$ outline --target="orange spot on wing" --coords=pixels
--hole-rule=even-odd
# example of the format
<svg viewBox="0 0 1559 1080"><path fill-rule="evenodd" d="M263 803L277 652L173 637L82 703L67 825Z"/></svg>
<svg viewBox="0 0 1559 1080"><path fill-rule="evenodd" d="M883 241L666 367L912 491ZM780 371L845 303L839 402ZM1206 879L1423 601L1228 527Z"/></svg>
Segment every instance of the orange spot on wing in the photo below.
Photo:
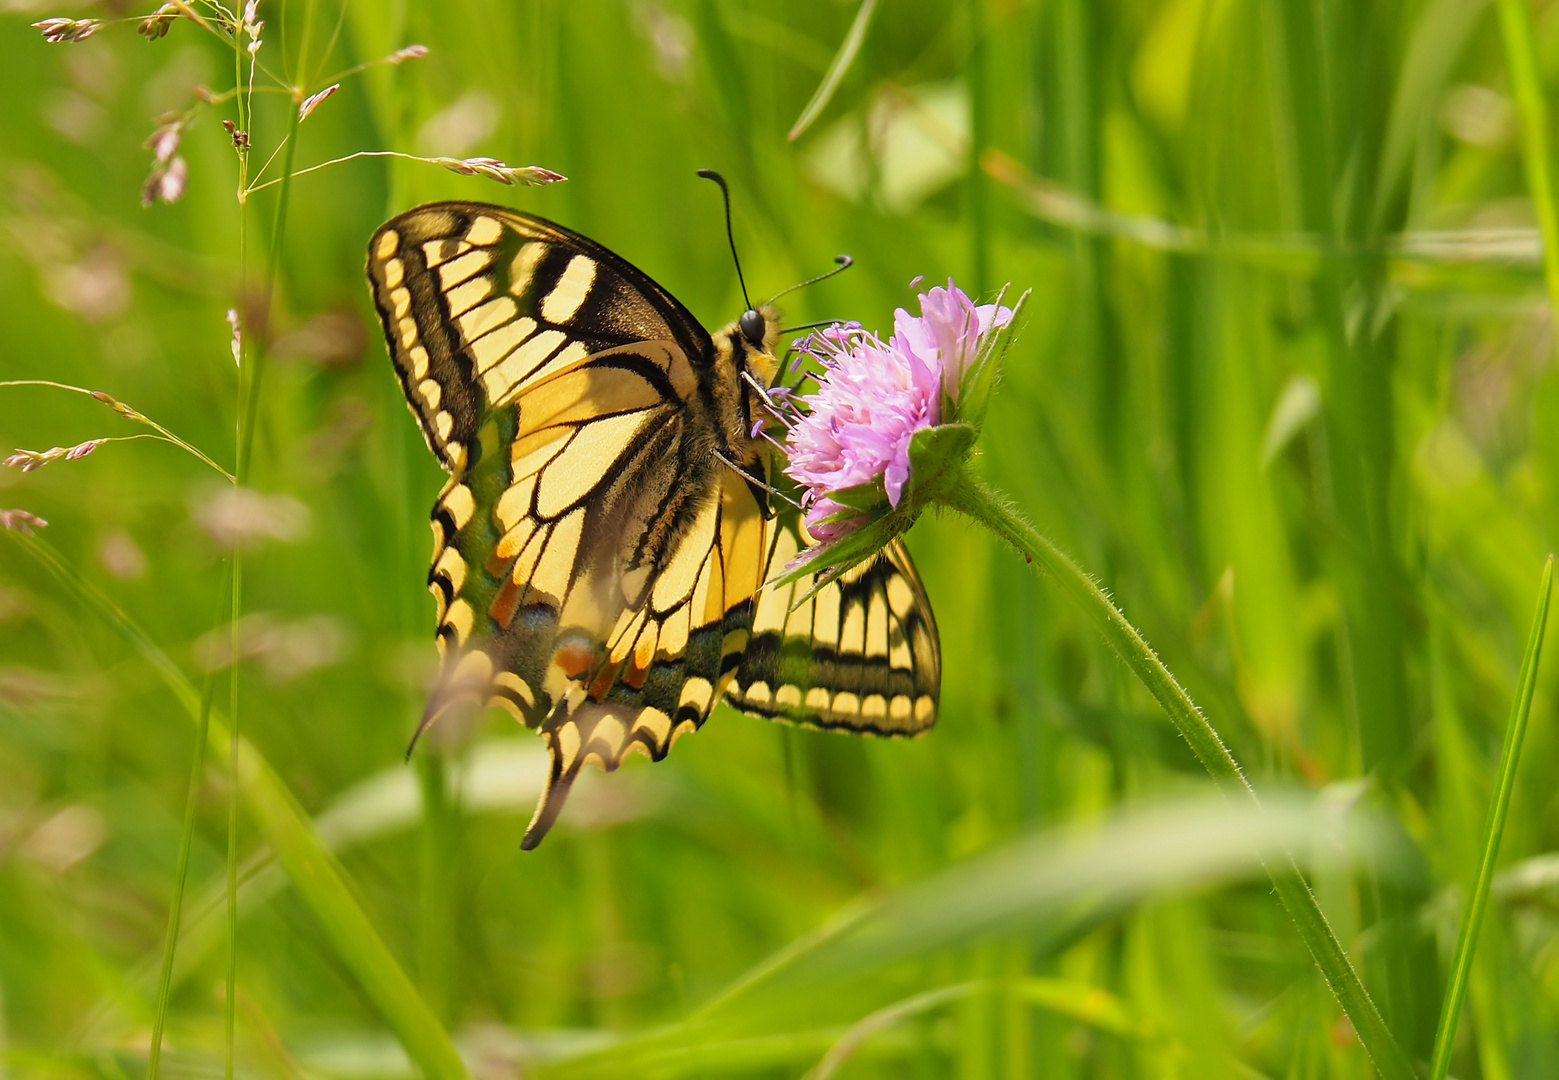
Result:
<svg viewBox="0 0 1559 1080"><path fill-rule="evenodd" d="M518 605L522 589L511 580L506 578L497 593L489 608L489 614L501 627L507 628L512 620Z"/></svg>
<svg viewBox="0 0 1559 1080"><path fill-rule="evenodd" d="M590 686L588 693L589 697L597 701L604 700L611 688L622 665L608 663L603 665Z"/></svg>
<svg viewBox="0 0 1559 1080"><path fill-rule="evenodd" d="M590 669L594 651L588 642L578 639L568 639L558 645L554 654L554 664L558 667L570 678L576 678Z"/></svg>
<svg viewBox="0 0 1559 1080"><path fill-rule="evenodd" d="M641 690L648 673L648 666L640 667L636 662L629 665L622 675L622 681L634 690Z"/></svg>

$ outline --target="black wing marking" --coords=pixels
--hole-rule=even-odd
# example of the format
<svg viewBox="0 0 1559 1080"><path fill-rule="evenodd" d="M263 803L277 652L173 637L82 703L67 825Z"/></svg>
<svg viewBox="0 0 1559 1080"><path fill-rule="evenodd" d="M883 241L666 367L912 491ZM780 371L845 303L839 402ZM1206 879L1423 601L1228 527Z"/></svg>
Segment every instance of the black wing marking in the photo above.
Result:
<svg viewBox="0 0 1559 1080"><path fill-rule="evenodd" d="M895 539L880 554L858 565L791 610L793 602L811 589L815 580L809 576L790 585L764 588L756 598L751 639L727 694L734 707L753 714L819 728L895 736L916 735L936 721L940 683L940 641L929 601L906 547ZM798 518L791 512L774 531L765 577L775 576L803 547Z"/></svg>

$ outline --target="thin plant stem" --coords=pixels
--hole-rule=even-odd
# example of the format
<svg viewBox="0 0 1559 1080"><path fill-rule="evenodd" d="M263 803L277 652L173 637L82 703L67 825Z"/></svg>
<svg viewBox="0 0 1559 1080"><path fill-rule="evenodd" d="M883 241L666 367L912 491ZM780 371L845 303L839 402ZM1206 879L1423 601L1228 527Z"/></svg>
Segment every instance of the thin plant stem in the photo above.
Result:
<svg viewBox="0 0 1559 1080"><path fill-rule="evenodd" d="M1446 1080L1459 1019L1470 980L1474 956L1487 904L1503 831L1510 804L1522 746L1532 704L1548 614L1554 561L1550 554L1542 571L1535 612L1506 729L1496 790L1488 814L1477 878L1465 909L1435 1041L1428 1080Z"/></svg>
<svg viewBox="0 0 1559 1080"><path fill-rule="evenodd" d="M1522 134L1522 159L1530 196L1536 210L1543 241L1543 262L1546 288L1553 309L1559 312L1559 213L1556 209L1550 166L1547 112L1527 0L1499 0L1498 12L1508 71Z"/></svg>
<svg viewBox="0 0 1559 1080"><path fill-rule="evenodd" d="M248 194L280 183L284 180L301 176L338 164L364 157L390 157L421 161L426 159L411 154L395 151L358 151L295 171L287 170L282 177L259 183L248 189Z"/></svg>
<svg viewBox="0 0 1559 1080"><path fill-rule="evenodd" d="M194 22L205 31L232 48L241 56L244 51L240 40L241 35L237 33L230 37L226 32L198 13L192 5L182 0L172 0L180 13ZM280 86L285 82L268 68L256 61L254 65ZM140 16L127 21L137 21L145 16ZM237 23L237 16L233 13L232 17Z"/></svg>
<svg viewBox="0 0 1559 1080"><path fill-rule="evenodd" d="M247 378L241 380L240 418L237 439L236 481L240 487L246 486L252 472L252 460L259 399L265 363L268 325L280 263L291 186L288 182L295 151L301 91L295 87L284 146L283 171L260 310L260 332L251 337L256 342L246 368ZM225 1011L226 1079L233 1080L236 1004L238 863L237 834L240 775L234 771L229 809L227 917L229 947L227 959ZM239 689L240 673L239 625L242 614L242 553L235 542L232 558L233 570L231 626L230 711L232 760L238 760L240 729Z"/></svg>
<svg viewBox="0 0 1559 1080"><path fill-rule="evenodd" d="M108 405L121 415L152 428L162 439L186 451L220 474L231 483L235 481L235 477L198 448L177 436L165 427L119 401L102 392L49 380L22 379L0 381L0 387L27 386L41 386L61 389L89 396ZM123 441L121 437L102 441Z"/></svg>
<svg viewBox="0 0 1559 1080"><path fill-rule="evenodd" d="M298 109L293 107L290 111L282 176L278 178L280 188L262 299L260 309L262 322L268 322L278 276L291 187L292 167L297 139ZM238 484L246 484L252 466L252 456L258 405L267 352L264 341L267 331L263 326L252 355L242 409L237 472ZM299 95L294 92L295 106Z"/></svg>
<svg viewBox="0 0 1559 1080"><path fill-rule="evenodd" d="M236 977L238 942L238 816L241 776L236 767L230 774L228 813L226 874L226 937L224 1017L224 1073L226 1080L233 1080L235 1065L236 1005ZM229 561L232 568L230 621L229 707L230 729L229 762L240 761L239 695L241 660L239 626L242 609L242 553L236 541Z"/></svg>
<svg viewBox="0 0 1559 1080"><path fill-rule="evenodd" d="M787 138L793 142L805 132L828 105L856 57L864 40L876 7L876 0L862 0L851 26L817 89L788 133Z"/></svg>
<svg viewBox="0 0 1559 1080"><path fill-rule="evenodd" d="M230 773L225 898L226 947L223 1011L225 1080L233 1080L235 1068L238 929L238 809L242 793L241 771L235 767ZM242 550L236 538L231 553L229 703L230 740L229 761L237 765L241 744L240 719L240 656L239 625L242 613ZM243 311L247 292L247 248L249 151L253 144L253 75L259 59L251 51L248 92L237 95L240 129L251 133L245 145L238 147L239 183L239 309ZM250 402L257 389L256 361L260 350L251 350L250 364L244 366L240 339L239 397L235 438L235 483L245 487L249 477L253 413ZM241 36L235 33L235 83L244 87ZM265 327L256 340L263 341Z"/></svg>
<svg viewBox="0 0 1559 1080"><path fill-rule="evenodd" d="M960 483L949 485L945 496L950 506L991 530L1029 560L1053 575L1066 592L1103 633L1108 643L1152 694L1209 773L1229 795L1247 800L1259 811L1261 805L1243 771L1206 717L1108 595L1064 552L1020 516L1005 498L975 476L965 476ZM1274 887L1327 983L1384 1080L1414 1080L1416 1075L1406 1054L1396 1042L1291 857L1279 864L1266 866Z"/></svg>
<svg viewBox="0 0 1559 1080"><path fill-rule="evenodd" d="M289 158L284 176L258 183L247 189L247 193L252 193L281 183L287 179L298 177L359 158L383 157L396 158L431 164L438 164L429 158L404 152L385 150L367 150L355 152L300 169L291 171Z"/></svg>
<svg viewBox="0 0 1559 1080"><path fill-rule="evenodd" d="M182 826L173 895L170 905L167 932L159 981L148 1060L147 1080L157 1079L170 993L174 960L179 934L189 861L205 757L216 680L208 673L202 689L190 781ZM230 562L224 578L216 621L220 624L228 590L232 581L232 567Z"/></svg>
<svg viewBox="0 0 1559 1080"><path fill-rule="evenodd" d="M350 77L376 67L404 62L404 60L395 59L399 51L340 70L317 81L321 86L341 82Z"/></svg>
<svg viewBox="0 0 1559 1080"><path fill-rule="evenodd" d="M290 140L278 145L272 152L260 169L255 174L256 181L265 174L278 155L282 153L290 144ZM246 193L258 189L251 187L245 189ZM263 187L267 185L259 185Z"/></svg>

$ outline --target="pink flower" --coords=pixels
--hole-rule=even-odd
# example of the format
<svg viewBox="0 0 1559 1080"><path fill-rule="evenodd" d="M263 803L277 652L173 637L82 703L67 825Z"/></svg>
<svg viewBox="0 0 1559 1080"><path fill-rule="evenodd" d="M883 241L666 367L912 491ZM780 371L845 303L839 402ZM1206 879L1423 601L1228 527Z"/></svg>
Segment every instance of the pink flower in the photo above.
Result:
<svg viewBox="0 0 1559 1080"><path fill-rule="evenodd" d="M991 305L978 307L950 281L946 289L938 287L920 296L922 315L918 318L901 309L895 312L895 333L886 342L854 325L835 325L806 338L798 347L823 365L816 392L795 402L794 415L787 417L789 462L783 471L802 486L806 528L818 541L832 540L853 531L868 520L867 513L827 521L850 510L832 496L848 489L879 482L891 507L898 507L910 477L910 446L916 432L942 423L942 395L956 405L958 386L985 333L1010 321L1012 310Z"/></svg>
<svg viewBox="0 0 1559 1080"><path fill-rule="evenodd" d="M909 476L909 444L914 432L939 422L941 369L894 337L886 343L857 327L834 326L810 337L804 349L826 367L817 392L801 400L807 411L790 429L788 474L806 489L806 525L814 537L825 540L852 530L858 520L829 521L822 520L845 509L827 494L881 480L891 504L896 506Z"/></svg>
<svg viewBox="0 0 1559 1080"><path fill-rule="evenodd" d="M919 297L922 315L918 320L899 308L895 313L895 333L924 354L937 353L940 358L945 389L950 399L956 401L960 385L969 364L977 354L980 340L989 331L1005 326L1012 317L1011 309L994 305L975 306L970 298L949 279L947 288L935 287Z"/></svg>

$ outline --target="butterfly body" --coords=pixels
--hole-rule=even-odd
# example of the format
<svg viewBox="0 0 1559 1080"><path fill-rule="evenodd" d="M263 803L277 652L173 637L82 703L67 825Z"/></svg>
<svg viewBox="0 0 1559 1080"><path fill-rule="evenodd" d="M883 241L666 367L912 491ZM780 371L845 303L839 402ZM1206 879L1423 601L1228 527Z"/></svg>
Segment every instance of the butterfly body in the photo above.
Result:
<svg viewBox="0 0 1559 1080"><path fill-rule="evenodd" d="M752 428L776 374L777 313L764 308L710 335L674 298L635 267L591 240L541 219L479 203L436 203L410 210L383 225L370 240L368 274L397 374L429 446L450 475L434 506L430 588L437 601L442 672L422 726L457 706L501 705L546 738L553 762L549 782L523 844L531 848L551 826L579 769L590 761L612 770L633 749L660 760L679 735L698 728L722 694L749 712L797 722L890 734L913 734L934 720L940 666L934 621L906 551L896 546L795 609L808 583L773 591L762 584L804 545L794 513L776 516L767 492L770 447Z"/></svg>

